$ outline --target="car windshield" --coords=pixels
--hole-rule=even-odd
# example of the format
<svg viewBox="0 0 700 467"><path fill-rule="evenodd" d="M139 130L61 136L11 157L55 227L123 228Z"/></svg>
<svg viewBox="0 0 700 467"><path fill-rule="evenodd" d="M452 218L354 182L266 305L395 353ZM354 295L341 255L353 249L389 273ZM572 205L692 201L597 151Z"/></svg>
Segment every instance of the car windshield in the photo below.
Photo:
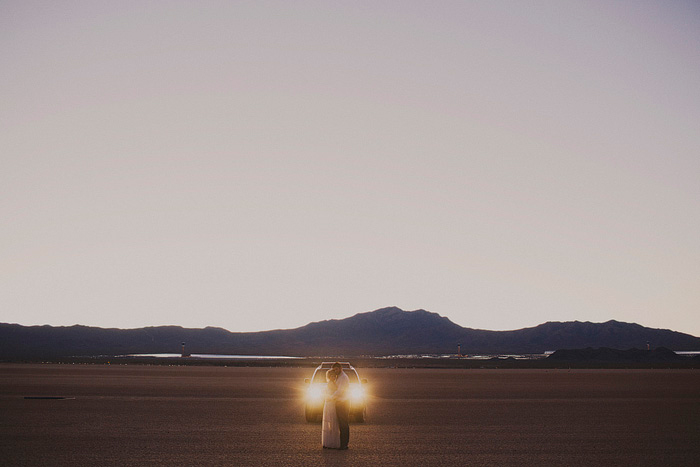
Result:
<svg viewBox="0 0 700 467"><path fill-rule="evenodd" d="M326 383L326 369L319 369L314 373L313 383ZM352 370L345 369L344 372L348 377L350 383L359 383L358 377L356 372Z"/></svg>

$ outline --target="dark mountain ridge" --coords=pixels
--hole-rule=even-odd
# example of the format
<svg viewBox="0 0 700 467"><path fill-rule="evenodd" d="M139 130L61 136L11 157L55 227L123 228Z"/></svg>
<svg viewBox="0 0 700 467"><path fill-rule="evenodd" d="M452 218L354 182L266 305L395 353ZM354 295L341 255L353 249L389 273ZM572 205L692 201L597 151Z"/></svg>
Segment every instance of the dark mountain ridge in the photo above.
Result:
<svg viewBox="0 0 700 467"><path fill-rule="evenodd" d="M179 353L183 341L191 353L214 354L315 356L374 356L420 354L455 354L459 342L463 354L541 353L554 350L605 347L615 349L646 348L647 342L654 348L665 347L674 350L700 350L700 338L674 331L648 328L636 324L613 321L602 323L580 322L548 322L535 327L509 331L493 331L464 328L437 314L423 310L407 311L392 307L358 314L344 319L315 322L293 329L241 333L213 327L194 329L171 326L150 327L135 329L108 329L78 325L66 327L38 326L23 326L16 324L0 324L0 360L151 353Z"/></svg>

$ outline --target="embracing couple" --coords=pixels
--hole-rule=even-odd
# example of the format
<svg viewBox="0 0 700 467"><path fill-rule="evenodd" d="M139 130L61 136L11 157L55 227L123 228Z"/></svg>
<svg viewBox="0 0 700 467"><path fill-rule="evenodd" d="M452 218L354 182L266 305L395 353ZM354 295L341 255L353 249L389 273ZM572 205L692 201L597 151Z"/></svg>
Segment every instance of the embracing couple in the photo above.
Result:
<svg viewBox="0 0 700 467"><path fill-rule="evenodd" d="M349 434L349 380L343 371L340 363L336 362L326 374L327 386L327 391L323 410L322 429L322 442L323 448L348 450Z"/></svg>

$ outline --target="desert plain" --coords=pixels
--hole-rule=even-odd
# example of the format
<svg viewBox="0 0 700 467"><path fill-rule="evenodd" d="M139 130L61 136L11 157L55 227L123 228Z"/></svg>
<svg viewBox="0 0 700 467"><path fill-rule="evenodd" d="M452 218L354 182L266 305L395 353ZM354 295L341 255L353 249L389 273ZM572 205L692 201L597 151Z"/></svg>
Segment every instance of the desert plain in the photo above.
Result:
<svg viewBox="0 0 700 467"><path fill-rule="evenodd" d="M589 466L632 465L695 466L700 463L700 370L434 369L358 368L361 377L368 379L369 403L366 423L352 423L349 451L322 450L319 424L304 421L304 378L310 377L314 368L280 368L211 366L0 364L0 464L8 466L186 466L193 465L249 466L457 466Z"/></svg>

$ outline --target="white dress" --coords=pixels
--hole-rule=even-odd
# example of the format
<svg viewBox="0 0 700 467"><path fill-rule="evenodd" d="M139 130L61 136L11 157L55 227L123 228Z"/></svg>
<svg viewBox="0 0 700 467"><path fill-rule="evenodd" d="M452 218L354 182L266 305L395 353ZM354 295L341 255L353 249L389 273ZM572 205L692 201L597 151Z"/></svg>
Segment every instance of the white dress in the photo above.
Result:
<svg viewBox="0 0 700 467"><path fill-rule="evenodd" d="M322 425L322 443L323 447L336 449L340 447L340 433L338 420L336 412L335 401L327 401L324 403Z"/></svg>

